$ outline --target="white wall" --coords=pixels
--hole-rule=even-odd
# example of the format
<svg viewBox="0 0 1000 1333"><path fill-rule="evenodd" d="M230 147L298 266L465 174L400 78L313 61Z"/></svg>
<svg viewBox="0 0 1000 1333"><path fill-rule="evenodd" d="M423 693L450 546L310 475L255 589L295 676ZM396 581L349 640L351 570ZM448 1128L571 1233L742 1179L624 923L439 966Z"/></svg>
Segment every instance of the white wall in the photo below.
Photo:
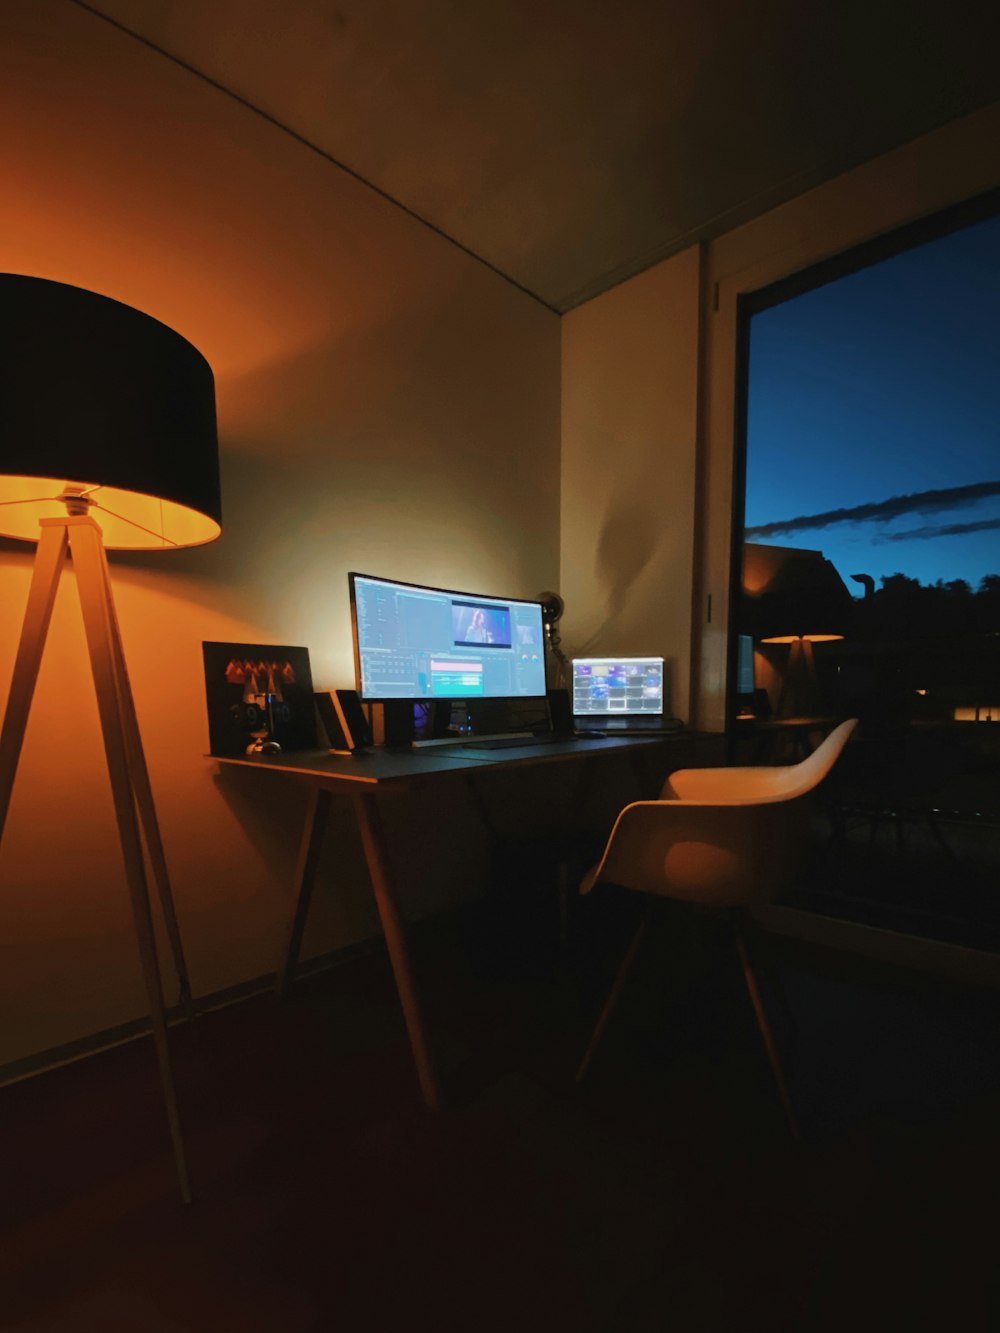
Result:
<svg viewBox="0 0 1000 1333"><path fill-rule="evenodd" d="M565 654L662 653L668 661L671 711L683 718L689 717L691 614L694 538L700 251L695 247L652 268L564 316L562 364L561 592L567 607L560 626Z"/></svg>
<svg viewBox="0 0 1000 1333"><path fill-rule="evenodd" d="M526 596L558 583L559 318L247 109L66 0L40 0L6 11L0 58L0 123L4 125L0 241L3 268L81 285L134 305L177 329L203 352L217 373L225 535L214 547L153 556L112 556L112 579L195 991L208 993L269 971L277 961L303 804L299 791L263 787L254 775L223 781L207 758L201 640L306 644L319 686L353 684L346 573L350 569ZM134 1018L145 1010L72 575L60 592L0 859L0 1065ZM441 836L439 807L387 808L391 828L407 819L403 910L412 915L468 891L476 824L456 818ZM338 816L328 868L338 871L337 893L320 893L305 952L322 952L377 930L352 825ZM0 683L9 680L30 571L31 548L0 542Z"/></svg>

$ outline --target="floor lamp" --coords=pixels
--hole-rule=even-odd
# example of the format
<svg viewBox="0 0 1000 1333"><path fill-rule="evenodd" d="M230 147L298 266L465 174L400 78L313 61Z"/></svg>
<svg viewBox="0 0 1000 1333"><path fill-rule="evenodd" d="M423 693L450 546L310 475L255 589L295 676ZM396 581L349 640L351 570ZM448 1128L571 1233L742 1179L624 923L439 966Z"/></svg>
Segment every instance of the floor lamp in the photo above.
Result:
<svg viewBox="0 0 1000 1333"><path fill-rule="evenodd" d="M760 645L789 644L789 652L781 677L780 693L775 709L776 719L800 718L804 720L825 711L814 655L813 644L843 639L852 615L853 599L833 565L817 551L747 544L744 549L744 584L741 617L741 631L750 635Z"/></svg>
<svg viewBox="0 0 1000 1333"><path fill-rule="evenodd" d="M60 575L69 557L75 570L126 877L181 1194L190 1202L190 1189L168 1046L165 1008L150 905L147 868L155 884L179 981L181 1002L191 1014L191 994L172 894L109 579L105 550L165 550L209 542L219 535L221 514L213 373L193 345L159 321L119 302L76 287L23 275L0 274L0 327L4 335L0 372L0 535L38 543L26 610L0 737L0 840L2 836Z"/></svg>

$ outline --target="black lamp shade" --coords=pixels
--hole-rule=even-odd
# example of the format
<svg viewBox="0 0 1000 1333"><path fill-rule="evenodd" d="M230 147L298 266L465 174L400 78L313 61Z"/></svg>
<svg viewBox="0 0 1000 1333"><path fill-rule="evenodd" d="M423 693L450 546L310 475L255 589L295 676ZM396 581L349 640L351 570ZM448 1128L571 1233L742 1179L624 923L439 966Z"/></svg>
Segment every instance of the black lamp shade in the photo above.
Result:
<svg viewBox="0 0 1000 1333"><path fill-rule="evenodd" d="M791 642L800 638L816 641L843 638L848 631L853 610L853 599L833 565L820 552L794 548L780 548L747 543L744 548L744 581L739 630L752 636L760 642Z"/></svg>
<svg viewBox="0 0 1000 1333"><path fill-rule="evenodd" d="M188 341L156 319L113 299L73 286L29 276L0 273L0 535L37 541L39 518L64 516L67 507L58 498L66 485L84 489L108 549L159 549L202 544L221 534L221 511L214 381L208 362Z"/></svg>

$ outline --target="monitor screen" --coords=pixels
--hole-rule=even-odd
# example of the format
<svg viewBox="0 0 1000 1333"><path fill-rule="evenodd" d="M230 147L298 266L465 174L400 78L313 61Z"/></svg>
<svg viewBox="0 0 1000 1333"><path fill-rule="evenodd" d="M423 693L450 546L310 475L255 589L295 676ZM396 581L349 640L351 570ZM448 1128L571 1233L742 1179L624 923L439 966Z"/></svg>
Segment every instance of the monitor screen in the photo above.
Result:
<svg viewBox="0 0 1000 1333"><path fill-rule="evenodd" d="M584 716L605 715L625 716L661 715L664 708L664 657L618 657L614 658L574 658L572 664L573 696L573 714Z"/></svg>
<svg viewBox="0 0 1000 1333"><path fill-rule="evenodd" d="M546 692L543 624L541 603L430 588L356 573L349 574L357 686L365 701L421 699L459 700L544 697Z"/></svg>

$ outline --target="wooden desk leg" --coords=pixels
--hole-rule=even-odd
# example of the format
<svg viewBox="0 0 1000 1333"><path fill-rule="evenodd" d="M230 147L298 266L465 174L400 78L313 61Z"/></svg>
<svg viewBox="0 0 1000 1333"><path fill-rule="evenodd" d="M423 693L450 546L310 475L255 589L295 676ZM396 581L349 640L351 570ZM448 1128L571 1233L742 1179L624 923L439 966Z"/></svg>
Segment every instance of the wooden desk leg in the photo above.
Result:
<svg viewBox="0 0 1000 1333"><path fill-rule="evenodd" d="M476 810L480 820L488 836L493 842L499 838L499 831L489 806L482 796L472 771L462 774L463 783Z"/></svg>
<svg viewBox="0 0 1000 1333"><path fill-rule="evenodd" d="M393 887L384 833L373 792L352 796L368 868L402 1008L420 1085L426 1105L434 1110L440 1103L440 1093L427 1042L411 972L401 919Z"/></svg>
<svg viewBox="0 0 1000 1333"><path fill-rule="evenodd" d="M571 917L576 899L579 878L585 868L578 864L578 837L587 829L582 815L595 787L597 765L591 761L577 765L577 780L570 793L569 802L570 808L565 820L564 850L560 853L558 868L558 941L559 953L564 962L567 957L571 932Z"/></svg>
<svg viewBox="0 0 1000 1333"><path fill-rule="evenodd" d="M311 786L298 858L296 874L297 896L291 919L285 948L276 978L275 992L278 998L284 997L299 955L324 838L331 798L330 791Z"/></svg>

